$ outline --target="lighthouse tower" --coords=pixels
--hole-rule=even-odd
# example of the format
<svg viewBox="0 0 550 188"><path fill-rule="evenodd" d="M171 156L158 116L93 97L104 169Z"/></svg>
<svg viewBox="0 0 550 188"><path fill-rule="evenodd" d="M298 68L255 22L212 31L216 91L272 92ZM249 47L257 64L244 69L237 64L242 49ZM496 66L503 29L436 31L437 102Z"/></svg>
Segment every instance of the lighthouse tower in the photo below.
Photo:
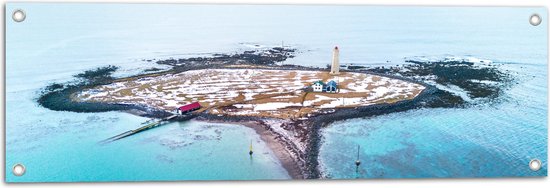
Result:
<svg viewBox="0 0 550 188"><path fill-rule="evenodd" d="M338 75L339 73L339 67L340 69L339 60L339 50L337 46L333 49L333 54L331 68L330 74L333 75Z"/></svg>

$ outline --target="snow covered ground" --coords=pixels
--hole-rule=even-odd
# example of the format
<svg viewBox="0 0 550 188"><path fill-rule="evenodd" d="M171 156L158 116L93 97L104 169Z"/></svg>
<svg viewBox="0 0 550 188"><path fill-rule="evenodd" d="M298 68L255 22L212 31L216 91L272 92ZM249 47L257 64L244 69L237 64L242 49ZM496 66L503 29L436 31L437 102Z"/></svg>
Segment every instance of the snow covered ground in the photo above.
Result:
<svg viewBox="0 0 550 188"><path fill-rule="evenodd" d="M316 71L284 70L250 69L204 69L183 72L181 73L127 80L86 90L77 95L77 100L119 103L138 103L165 110L172 111L178 107L195 101L200 102L203 108L201 109L213 114L240 115L255 115L280 118L301 118L310 116L321 109L363 106L381 103L390 103L405 99L414 98L423 90L425 86L396 79L360 73L345 72L335 76L329 75L328 72ZM339 93L323 93L307 92L302 89L319 80L326 82L333 80L339 83Z"/></svg>

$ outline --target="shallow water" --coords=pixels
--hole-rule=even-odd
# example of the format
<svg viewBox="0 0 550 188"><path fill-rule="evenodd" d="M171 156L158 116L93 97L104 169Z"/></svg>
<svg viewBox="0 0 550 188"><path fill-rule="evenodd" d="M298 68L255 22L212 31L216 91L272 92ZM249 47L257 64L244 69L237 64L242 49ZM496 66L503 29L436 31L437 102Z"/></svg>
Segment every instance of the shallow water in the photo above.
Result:
<svg viewBox="0 0 550 188"><path fill-rule="evenodd" d="M27 173L21 178L8 173L6 181L116 181L214 179L271 179L290 178L255 132L247 127L194 122L169 124L107 145L97 145L98 141L136 127L146 119L120 112L98 113L55 112L42 108L35 102L41 89L51 83L73 80L72 75L104 65L116 65L121 67L116 76L133 75L156 65L141 59L199 56L240 51L258 45L276 46L282 43L298 48L300 52L286 63L323 67L330 62L332 46L340 46L342 64L386 65L403 63L403 58L414 56L471 56L487 59L506 64L502 68L515 71L521 80L505 95L506 102L495 106L464 109L424 109L366 119L355 119L337 123L323 130L324 142L321 148L320 159L324 173L334 178L376 177L523 176L546 175L529 171L525 165L531 157L542 159L546 169L547 108L546 21L536 28L528 25L527 18L534 12L547 16L545 9L529 8L462 8L366 6L266 6L115 4L66 4L60 5L11 3L6 6L6 18L14 8L22 8L28 13L25 22L19 23L7 20L6 29L6 172L17 162L27 165ZM364 164L359 174L354 174L353 163L357 144L362 146L361 156ZM247 154L249 140L254 140L257 155L251 161Z"/></svg>
<svg viewBox="0 0 550 188"><path fill-rule="evenodd" d="M323 142L321 146L319 160L322 164L320 168L327 178L379 178L486 177L547 176L547 114L548 110L547 91L547 65L546 42L547 38L546 29L533 27L520 20L507 19L503 20L494 17L494 22L484 23L480 20L465 20L457 27L438 27L444 33L456 33L445 38L447 40L460 39L455 42L462 47L464 52L436 44L430 46L439 47L454 55L475 54L503 65L499 68L503 71L509 70L515 78L516 83L499 98L497 104L487 104L482 101L476 106L463 109L421 109L370 118L359 118L334 123L322 131ZM543 168L536 172L530 170L528 164L531 159L540 159L543 163ZM501 16L506 15L514 18L519 15L528 15L533 12L542 11L526 9L522 11L496 14ZM359 158L362 162L359 168L354 167L360 145ZM474 42L489 39L495 41L498 45ZM451 18L458 18L459 13L450 12ZM471 40L462 40L466 32ZM473 27L480 33L469 33ZM429 39L422 42L436 42L436 39ZM499 24L499 29L491 28Z"/></svg>
<svg viewBox="0 0 550 188"><path fill-rule="evenodd" d="M333 178L407 178L452 177L499 177L522 176L537 176L546 175L546 167L537 172L531 171L528 166L529 161L534 158L541 159L546 165L546 127L539 126L546 121L546 117L539 121L527 118L520 118L497 112L504 108L508 111L515 111L516 105L510 106L499 106L501 109L489 108L477 108L465 110L445 109L435 109L418 110L366 119L355 119L336 123L323 131L325 141L321 149L320 160L324 163L323 168L327 176ZM362 163L358 171L354 164L356 157L357 145L361 146L359 157ZM537 109L528 112L543 116L544 112Z"/></svg>
<svg viewBox="0 0 550 188"><path fill-rule="evenodd" d="M40 107L28 100L29 96L22 95L8 95L7 118L7 128L6 149L7 171L11 170L11 164L23 163L28 170L24 176L16 177L8 172L7 181L142 181L153 180L157 181L181 179L198 180L260 179L285 179L290 177L253 129L237 125L196 122L169 123L157 128L107 144L100 144L99 141L137 127L147 119L120 112L92 113L54 112ZM252 140L255 153L254 158L249 158L248 147ZM25 114L28 118L21 118L18 114Z"/></svg>
<svg viewBox="0 0 550 188"><path fill-rule="evenodd" d="M116 112L102 113L82 113L60 112L54 114L46 110L38 110L29 114L25 109L35 108L29 107L21 110L8 110L40 117L40 119L8 119L8 124L16 124L21 127L7 129L7 170L11 170L8 164L23 163L28 170L24 176L16 177L8 173L8 181L145 181L190 180L272 179L288 179L289 175L278 160L253 129L237 125L196 122L197 121L169 123L157 128L106 144L100 144L99 141L131 129L135 129L146 119L128 114ZM255 153L252 158L248 156L249 145L252 140Z"/></svg>

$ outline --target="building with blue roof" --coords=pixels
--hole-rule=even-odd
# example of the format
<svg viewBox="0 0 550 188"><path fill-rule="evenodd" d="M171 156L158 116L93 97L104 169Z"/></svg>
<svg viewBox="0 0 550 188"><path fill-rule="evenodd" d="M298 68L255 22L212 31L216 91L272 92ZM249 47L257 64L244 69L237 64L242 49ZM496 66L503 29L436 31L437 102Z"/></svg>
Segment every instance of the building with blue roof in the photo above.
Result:
<svg viewBox="0 0 550 188"><path fill-rule="evenodd" d="M338 84L333 80L332 80L328 82L325 87L325 91L331 93L336 93L338 90Z"/></svg>
<svg viewBox="0 0 550 188"><path fill-rule="evenodd" d="M333 80L332 80L325 84L323 81L320 80L315 82L311 85L313 92L321 92L336 93L339 91L338 88L338 84Z"/></svg>

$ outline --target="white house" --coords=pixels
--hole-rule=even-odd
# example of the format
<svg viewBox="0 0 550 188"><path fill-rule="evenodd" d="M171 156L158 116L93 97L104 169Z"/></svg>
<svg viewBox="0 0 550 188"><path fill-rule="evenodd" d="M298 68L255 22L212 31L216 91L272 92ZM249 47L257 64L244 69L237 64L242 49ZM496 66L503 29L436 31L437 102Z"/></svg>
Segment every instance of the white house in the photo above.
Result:
<svg viewBox="0 0 550 188"><path fill-rule="evenodd" d="M325 84L321 81L317 81L313 83L312 88L314 92L323 92L323 91Z"/></svg>

